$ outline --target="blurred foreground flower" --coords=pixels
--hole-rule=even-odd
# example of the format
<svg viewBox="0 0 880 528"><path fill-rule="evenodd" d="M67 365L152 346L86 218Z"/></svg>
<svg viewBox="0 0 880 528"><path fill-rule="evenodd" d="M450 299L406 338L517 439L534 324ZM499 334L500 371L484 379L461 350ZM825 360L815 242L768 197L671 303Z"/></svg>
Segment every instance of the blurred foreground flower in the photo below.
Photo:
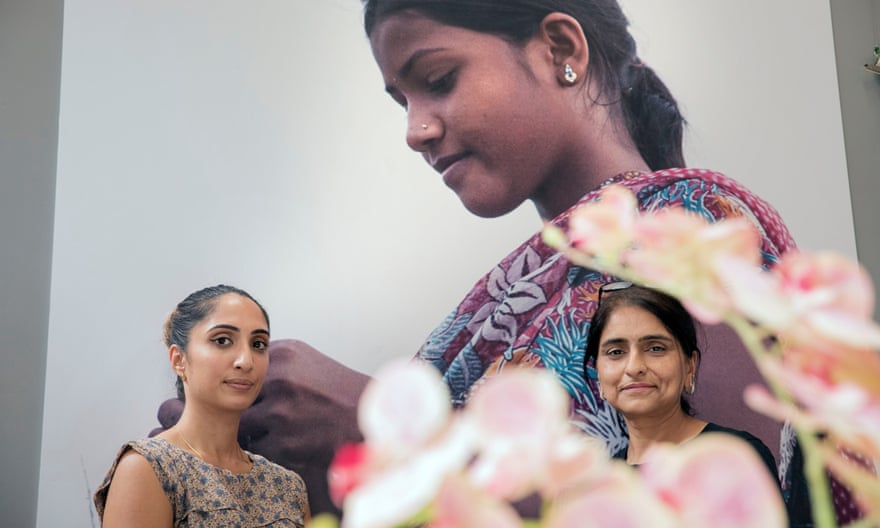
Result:
<svg viewBox="0 0 880 528"><path fill-rule="evenodd" d="M494 528L545 526L550 528L649 526L705 526L709 522L729 526L765 528L785 525L784 509L774 483L750 447L734 438L704 438L676 448L662 449L641 467L645 478L621 461L611 461L603 443L587 437L568 423L566 393L553 374L543 369L519 369L500 374L480 386L465 409L452 413L448 399L441 409L436 398L447 393L444 384L432 366L414 362L393 362L382 369L368 387L358 407L365 443L345 447L338 452L329 474L331 493L344 509L343 528L383 528L411 526ZM541 518L522 519L512 504L530 496L544 504ZM717 485L705 488L704 483L718 480L719 461L737 466ZM687 506L693 502L702 504L698 509ZM329 519L320 517L322 527Z"/></svg>
<svg viewBox="0 0 880 528"><path fill-rule="evenodd" d="M734 218L713 224L682 210L665 210L657 214L638 214L633 201L620 196L628 190L610 187L604 192L598 206L588 205L573 213L568 232L547 225L543 239L578 264L649 286L678 297L694 316L707 323L725 322L738 332L774 393L751 387L747 394L748 405L776 419L793 423L804 452L816 526L834 526L834 515L823 470L827 468L853 491L865 513L864 526L880 526L880 483L872 466L880 457L880 327L872 319L874 306L873 285L863 267L843 256L828 252L789 252L770 270L761 270L755 228L744 218ZM613 242L591 235L597 228L595 208L616 208L616 218L626 219L621 229L609 229L620 238ZM863 464L849 463L854 454ZM739 469L729 463L727 472Z"/></svg>
<svg viewBox="0 0 880 528"><path fill-rule="evenodd" d="M621 461L610 460L605 446L568 425L566 393L553 374L542 369L507 370L479 385L464 409L452 412L448 390L435 369L427 364L407 361L389 364L376 375L361 399L358 415L365 443L343 447L337 454L328 475L332 496L343 509L342 528L440 527L509 528L520 527L770 527L787 525L781 498L772 479L752 449L736 437L704 434L679 446L655 446L637 472ZM834 526L835 520L824 472L826 468L852 489L866 515L859 526L880 526L880 485L871 463L880 457L880 329L871 319L874 301L870 279L861 266L833 253L787 253L773 270L761 270L756 227L743 217L712 224L683 210L665 210L655 215L638 213L634 197L622 187L610 186L599 201L573 211L567 232L547 224L543 240L576 264L659 289L679 298L700 321L724 322L738 332L773 391L750 387L745 398L754 409L794 425L803 450L816 527ZM536 501L543 505L535 518L521 518L513 505ZM319 516L315 528L338 526L337 520Z"/></svg>

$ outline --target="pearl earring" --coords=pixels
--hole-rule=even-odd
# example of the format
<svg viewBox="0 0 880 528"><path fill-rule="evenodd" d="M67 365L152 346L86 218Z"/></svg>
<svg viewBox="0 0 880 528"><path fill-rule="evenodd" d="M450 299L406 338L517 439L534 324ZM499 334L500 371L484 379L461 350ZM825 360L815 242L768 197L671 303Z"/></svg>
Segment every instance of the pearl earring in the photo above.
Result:
<svg viewBox="0 0 880 528"><path fill-rule="evenodd" d="M564 71L563 76L565 81L570 84L574 84L578 77L578 75L567 62L564 66Z"/></svg>

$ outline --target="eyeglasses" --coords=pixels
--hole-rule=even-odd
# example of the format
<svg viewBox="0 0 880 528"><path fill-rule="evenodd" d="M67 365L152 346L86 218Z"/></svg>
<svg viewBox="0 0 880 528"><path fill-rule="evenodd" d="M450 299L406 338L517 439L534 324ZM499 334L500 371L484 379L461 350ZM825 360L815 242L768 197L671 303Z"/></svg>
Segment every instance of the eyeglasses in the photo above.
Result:
<svg viewBox="0 0 880 528"><path fill-rule="evenodd" d="M597 304L601 302L603 295L609 293L624 290L629 288L633 286L633 283L628 281L615 281L604 284L600 287L598 291L598 295Z"/></svg>

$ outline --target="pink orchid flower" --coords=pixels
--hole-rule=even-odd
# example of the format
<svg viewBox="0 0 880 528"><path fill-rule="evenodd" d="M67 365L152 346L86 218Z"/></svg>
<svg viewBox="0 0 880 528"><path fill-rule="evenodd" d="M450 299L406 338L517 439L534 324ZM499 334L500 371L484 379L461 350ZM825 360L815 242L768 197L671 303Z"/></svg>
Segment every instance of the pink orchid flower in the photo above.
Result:
<svg viewBox="0 0 880 528"><path fill-rule="evenodd" d="M605 444L600 440L577 433L567 435L558 440L548 458L544 481L538 483L538 490L542 497L552 500L565 494L591 488L606 480L613 470L612 462L609 458Z"/></svg>
<svg viewBox="0 0 880 528"><path fill-rule="evenodd" d="M724 287L723 277L719 274L719 264L733 260L755 269L760 267L759 238L753 225L746 218L733 218L713 224L679 207L640 217L635 228L636 247L624 256L624 263L643 279L644 283L661 289L678 297L694 316L707 323L718 323L730 309L731 301Z"/></svg>
<svg viewBox="0 0 880 528"><path fill-rule="evenodd" d="M473 452L473 435L461 422L453 421L447 433L419 450L410 457L382 466L373 466L373 471L361 484L347 495L344 502L343 528L386 528L399 525L417 517L432 505L445 482L453 475L463 472Z"/></svg>
<svg viewBox="0 0 880 528"><path fill-rule="evenodd" d="M328 479L329 491L332 499L337 506L342 506L346 497L365 482L370 474L370 460L369 451L365 443L347 444L340 447L335 454L328 472Z"/></svg>
<svg viewBox="0 0 880 528"><path fill-rule="evenodd" d="M782 257L771 273L758 274L734 262L722 263L723 275L734 303L740 312L777 333L782 340L809 347L857 347L880 348L880 327L871 320L873 313L873 287L869 275L859 264L832 252L790 252Z"/></svg>
<svg viewBox="0 0 880 528"><path fill-rule="evenodd" d="M749 386L745 393L745 401L752 409L780 420L787 420L801 431L827 433L817 452L826 467L855 494L861 509L869 515L873 515L875 524L880 518L880 486L874 461L880 459L880 436L876 433L880 420L880 406L876 400L870 401L856 386L850 385L830 389L831 396L825 390L833 386L818 380L804 381L810 377L795 374L788 382L801 384L805 392L812 392L810 405L804 406L777 400L763 386ZM825 408L817 409L818 404Z"/></svg>
<svg viewBox="0 0 880 528"><path fill-rule="evenodd" d="M746 402L756 410L792 420L794 424L810 429L829 432L856 451L873 458L880 458L880 399L860 385L848 382L831 383L826 380L811 376L787 367L779 361L768 361L765 367L768 376L780 383L793 397L798 407L777 402L764 391L751 387L746 394Z"/></svg>
<svg viewBox="0 0 880 528"><path fill-rule="evenodd" d="M549 528L640 528L648 526L655 528L676 528L681 527L672 509L654 496L640 481L636 472L622 464L615 464L614 469L602 483L580 493L571 493L550 504L542 526Z"/></svg>
<svg viewBox="0 0 880 528"><path fill-rule="evenodd" d="M496 377L484 384L473 394L466 409L466 416L476 433L479 453L469 470L472 480L476 486L498 497L514 500L520 499L533 490L536 484L544 479L551 455L558 439L571 430L567 418L568 406L567 395L554 374L543 369L515 369Z"/></svg>
<svg viewBox="0 0 880 528"><path fill-rule="evenodd" d="M441 489L434 504L433 509L436 513L430 524L430 528L519 528L523 526L522 520L510 504L484 493L480 490L475 488L466 478L454 476L447 480Z"/></svg>
<svg viewBox="0 0 880 528"><path fill-rule="evenodd" d="M646 484L660 499L677 513L682 526L693 527L712 526L716 528L767 528L788 526L781 494L774 479L751 447L740 439L728 434L703 434L681 445L657 445L647 453L639 470Z"/></svg>
<svg viewBox="0 0 880 528"><path fill-rule="evenodd" d="M845 383L856 384L874 398L880 399L880 354L874 349L850 347L844 344L830 345L823 341L817 341L811 345L783 343L782 348L782 357L786 368L796 370L802 374L816 378L830 384Z"/></svg>
<svg viewBox="0 0 880 528"><path fill-rule="evenodd" d="M572 247L578 250L588 252L601 261L617 262L619 254L631 244L637 213L637 202L632 192L620 185L610 185L603 190L598 201L578 208L572 212L569 220L568 235Z"/></svg>
<svg viewBox="0 0 880 528"><path fill-rule="evenodd" d="M343 500L344 511L343 528L383 528L399 524L413 517L430 505L448 476L462 471L474 453L474 433L465 421L453 419L448 391L436 369L424 363L400 360L384 365L368 385L359 401L358 418L365 441L363 445L340 455L329 476L334 495Z"/></svg>
<svg viewBox="0 0 880 528"><path fill-rule="evenodd" d="M437 370L429 365L408 360L397 360L383 366L366 388L359 402L358 413L359 426L370 449L385 452L388 456L402 457L423 446L443 429L449 420L451 410L449 393Z"/></svg>

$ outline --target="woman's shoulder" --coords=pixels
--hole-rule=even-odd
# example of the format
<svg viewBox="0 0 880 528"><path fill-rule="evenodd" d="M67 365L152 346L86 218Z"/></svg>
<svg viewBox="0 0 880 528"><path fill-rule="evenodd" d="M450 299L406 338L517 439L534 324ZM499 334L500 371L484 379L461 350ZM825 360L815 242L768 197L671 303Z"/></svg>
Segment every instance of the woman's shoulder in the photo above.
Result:
<svg viewBox="0 0 880 528"><path fill-rule="evenodd" d="M715 222L734 217L741 217L750 221L762 235L762 248L770 265L782 254L797 246L779 212L767 201L755 194L744 185L731 177L713 170L696 168L672 168L649 173L637 172L621 174L605 184L618 183L630 189L636 196L640 210L649 212L672 207L680 207L697 214L711 222Z"/></svg>
<svg viewBox="0 0 880 528"><path fill-rule="evenodd" d="M120 451L120 455L125 452L130 451L136 452L149 462L159 477L171 476L181 472L185 472L193 466L199 465L202 461L194 455L161 437L151 437L127 442Z"/></svg>
<svg viewBox="0 0 880 528"><path fill-rule="evenodd" d="M662 204L667 201L687 207L695 205L694 201L689 203L688 198L694 196L713 196L734 198L748 208L776 214L774 209L740 182L720 172L708 169L687 167L665 169L652 172L630 172L619 175L612 180L629 188L640 197L640 204L647 206Z"/></svg>
<svg viewBox="0 0 880 528"><path fill-rule="evenodd" d="M709 421L701 433L718 432L736 436L755 446L761 451L771 452L768 448L761 439L747 431L724 426Z"/></svg>
<svg viewBox="0 0 880 528"><path fill-rule="evenodd" d="M110 472L113 474L133 468L153 468L157 460L162 458L170 448L174 448L174 446L166 441L156 438L143 438L145 439L127 441L119 448L114 459Z"/></svg>
<svg viewBox="0 0 880 528"><path fill-rule="evenodd" d="M123 501L142 496L146 500L156 500L158 504L165 505L162 480L156 469L156 461L162 446L151 439L128 441L118 450L113 462L102 483L96 490L93 498L99 516L103 517L110 486L113 482L115 496L119 498L121 504L127 504Z"/></svg>
<svg viewBox="0 0 880 528"><path fill-rule="evenodd" d="M262 496L268 497L268 501L263 501L256 508L265 510L265 515L292 519L299 523L303 523L309 512L308 494L305 482L298 473L269 460L262 456L246 451L253 462L252 471L247 475L251 490Z"/></svg>
<svg viewBox="0 0 880 528"><path fill-rule="evenodd" d="M281 479L289 484L293 484L297 488L305 489L304 479L296 472L270 460L260 455L246 451L247 456L250 457L254 464L254 470L264 474L268 474Z"/></svg>
<svg viewBox="0 0 880 528"><path fill-rule="evenodd" d="M713 422L708 422L701 433L719 432L734 435L746 440L751 440L753 439L764 444L761 440L747 431L724 426L718 424Z"/></svg>
<svg viewBox="0 0 880 528"><path fill-rule="evenodd" d="M145 478L155 478L155 474L150 460L139 451L132 448L129 443L122 449L117 457L115 465L115 474L116 478L133 478L141 482Z"/></svg>
<svg viewBox="0 0 880 528"><path fill-rule="evenodd" d="M145 438L127 442L122 449L128 448L147 457L152 457L179 451L186 452L160 436Z"/></svg>
<svg viewBox="0 0 880 528"><path fill-rule="evenodd" d="M747 431L731 428L710 422L709 421L700 434L711 433L722 433L735 436L747 442L758 454L767 466L773 476L778 478L776 461L771 451L762 440Z"/></svg>

